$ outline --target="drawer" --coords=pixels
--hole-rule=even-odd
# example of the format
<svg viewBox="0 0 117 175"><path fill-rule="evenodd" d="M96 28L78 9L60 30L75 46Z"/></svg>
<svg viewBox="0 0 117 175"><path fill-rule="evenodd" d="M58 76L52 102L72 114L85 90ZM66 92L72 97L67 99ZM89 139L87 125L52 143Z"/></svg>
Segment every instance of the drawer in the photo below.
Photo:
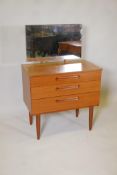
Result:
<svg viewBox="0 0 117 175"><path fill-rule="evenodd" d="M69 45L65 43L59 43L59 48L61 51L65 51L69 49Z"/></svg>
<svg viewBox="0 0 117 175"><path fill-rule="evenodd" d="M47 76L31 77L30 82L31 87L47 86L48 85L58 85L72 83L77 83L87 81L85 82L89 81L93 81L100 80L101 78L101 72L99 71L91 71L89 72L85 72L69 73L62 74Z"/></svg>
<svg viewBox="0 0 117 175"><path fill-rule="evenodd" d="M83 82L71 84L67 84L59 85L52 86L36 87L32 87L31 90L31 95L32 99L37 99L49 97L53 97L65 95L76 94L81 93L85 93L90 92L99 91L100 87L100 82L98 81L90 81L88 82Z"/></svg>
<svg viewBox="0 0 117 175"><path fill-rule="evenodd" d="M32 113L39 114L37 113L42 113L58 111L74 109L85 107L87 107L97 105L99 104L99 92L94 92L96 93L91 93L75 95L66 96L51 98L42 99L38 100L32 100Z"/></svg>
<svg viewBox="0 0 117 175"><path fill-rule="evenodd" d="M81 47L71 46L73 45L69 46L69 52L76 53L81 53Z"/></svg>

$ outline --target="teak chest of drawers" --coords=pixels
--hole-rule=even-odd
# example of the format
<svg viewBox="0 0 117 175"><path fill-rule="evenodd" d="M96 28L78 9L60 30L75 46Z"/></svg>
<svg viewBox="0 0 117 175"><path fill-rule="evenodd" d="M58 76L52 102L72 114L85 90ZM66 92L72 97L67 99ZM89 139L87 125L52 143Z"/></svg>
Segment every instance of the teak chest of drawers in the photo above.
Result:
<svg viewBox="0 0 117 175"><path fill-rule="evenodd" d="M76 109L76 116L78 116L79 108L83 108L88 107L89 109L89 128L91 131L93 119L93 107L99 105L100 94L101 82L101 75L102 69L92 63L82 59L80 59L78 63L66 64L41 65L37 63L31 64L27 62L26 64L22 64L22 71L23 91L23 95L24 101L29 111L29 120L31 125L33 120L32 121L34 114L36 117L36 123L37 139L41 138L40 137L40 114L45 113Z"/></svg>

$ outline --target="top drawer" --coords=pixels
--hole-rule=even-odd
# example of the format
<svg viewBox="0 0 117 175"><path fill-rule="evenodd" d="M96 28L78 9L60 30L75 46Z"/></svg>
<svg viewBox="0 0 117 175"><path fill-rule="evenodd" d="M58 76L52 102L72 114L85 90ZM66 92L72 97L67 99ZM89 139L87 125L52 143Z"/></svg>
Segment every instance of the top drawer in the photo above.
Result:
<svg viewBox="0 0 117 175"><path fill-rule="evenodd" d="M42 76L32 77L31 76L30 83L31 87L47 86L50 85L57 85L71 83L75 83L87 81L93 81L100 80L101 78L101 72L99 71L93 71L89 72L85 72L69 73L54 75Z"/></svg>
<svg viewBox="0 0 117 175"><path fill-rule="evenodd" d="M69 50L67 51L74 53L81 53L81 47L78 47L70 45L69 48Z"/></svg>
<svg viewBox="0 0 117 175"><path fill-rule="evenodd" d="M65 51L69 49L69 45L65 43L59 43L59 49L64 50Z"/></svg>

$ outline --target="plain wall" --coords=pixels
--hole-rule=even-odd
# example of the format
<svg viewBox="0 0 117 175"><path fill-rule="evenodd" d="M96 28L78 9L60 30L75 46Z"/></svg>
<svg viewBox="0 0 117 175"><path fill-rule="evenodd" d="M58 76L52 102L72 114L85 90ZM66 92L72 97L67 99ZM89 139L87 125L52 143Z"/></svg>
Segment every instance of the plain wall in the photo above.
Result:
<svg viewBox="0 0 117 175"><path fill-rule="evenodd" d="M1 109L9 108L13 108L14 104L17 108L23 106L22 94L21 69L21 65L26 59L26 52L25 29L25 24L67 24L71 23L76 24L83 24L84 31L83 32L83 57L97 64L103 68L102 84L102 88L106 91L108 95L116 96L117 82L117 67L116 69L117 61L117 33L116 35L117 27L117 0L24 0L26 1L20 0L19 2L14 0L1 0L0 3L0 85L0 103Z"/></svg>

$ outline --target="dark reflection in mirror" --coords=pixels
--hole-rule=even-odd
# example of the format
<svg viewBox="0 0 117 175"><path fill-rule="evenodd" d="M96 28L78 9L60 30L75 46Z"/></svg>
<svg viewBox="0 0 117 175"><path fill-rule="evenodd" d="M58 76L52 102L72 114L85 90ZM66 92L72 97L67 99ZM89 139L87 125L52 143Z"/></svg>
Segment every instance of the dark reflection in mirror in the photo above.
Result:
<svg viewBox="0 0 117 175"><path fill-rule="evenodd" d="M27 57L33 58L36 57L47 57L52 56L73 54L81 57L82 45L82 25L80 24L57 24L55 25L26 25L26 51Z"/></svg>

